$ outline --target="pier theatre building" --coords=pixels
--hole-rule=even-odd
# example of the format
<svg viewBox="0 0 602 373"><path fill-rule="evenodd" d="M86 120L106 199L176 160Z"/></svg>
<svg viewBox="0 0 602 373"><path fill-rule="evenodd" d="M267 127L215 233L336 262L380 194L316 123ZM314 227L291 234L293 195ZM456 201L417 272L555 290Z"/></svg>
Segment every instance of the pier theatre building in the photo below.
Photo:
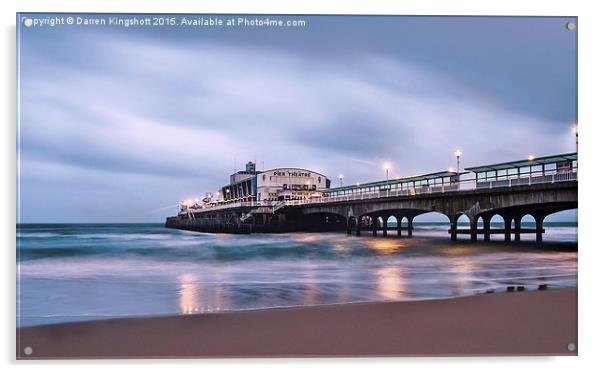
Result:
<svg viewBox="0 0 602 373"><path fill-rule="evenodd" d="M299 168L279 168L262 171L256 170L256 164L252 162L248 162L244 171L238 171L230 176L230 183L222 187L217 198L219 202L251 202L299 200L312 198L321 194L317 191L330 188L330 180L324 175L317 172Z"/></svg>

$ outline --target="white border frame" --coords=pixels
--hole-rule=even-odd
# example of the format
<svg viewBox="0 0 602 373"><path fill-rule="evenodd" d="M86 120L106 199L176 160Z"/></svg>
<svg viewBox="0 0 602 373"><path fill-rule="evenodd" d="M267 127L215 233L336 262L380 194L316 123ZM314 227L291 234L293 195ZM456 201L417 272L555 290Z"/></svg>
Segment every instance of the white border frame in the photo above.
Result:
<svg viewBox="0 0 602 373"><path fill-rule="evenodd" d="M375 364L380 369L409 369L416 368L428 371L504 372L511 368L541 369L550 372L565 372L586 369L595 364L599 347L600 317L598 304L602 250L595 235L600 201L595 199L599 176L593 168L598 159L596 149L600 143L601 118L599 96L601 56L598 36L602 34L601 20L594 1L490 0L486 1L464 0L449 1L441 0L422 1L364 0L324 0L314 3L308 0L256 0L252 2L243 0L195 1L184 0L156 1L92 0L76 2L65 0L46 1L42 0L1 1L2 35L2 71L4 86L1 92L4 118L1 137L3 183L0 204L3 208L1 217L4 287L2 301L3 317L2 329L3 361L10 370L17 368L27 371L43 367L44 371L80 372L84 363L87 371L100 372L117 367L130 370L133 364L143 365L148 372L161 372L169 368L188 370L215 368L243 369L253 371L304 371L310 369L332 370L335 365L343 365L344 370L359 371ZM582 202L579 216L579 357L535 358L392 358L342 359L263 359L151 361L15 362L15 223L16 137L15 68L15 15L17 11L80 12L228 13L303 14L393 14L416 15L522 15L577 16L579 31L579 65L580 173L581 185L579 198ZM192 364L203 364L193 368Z"/></svg>

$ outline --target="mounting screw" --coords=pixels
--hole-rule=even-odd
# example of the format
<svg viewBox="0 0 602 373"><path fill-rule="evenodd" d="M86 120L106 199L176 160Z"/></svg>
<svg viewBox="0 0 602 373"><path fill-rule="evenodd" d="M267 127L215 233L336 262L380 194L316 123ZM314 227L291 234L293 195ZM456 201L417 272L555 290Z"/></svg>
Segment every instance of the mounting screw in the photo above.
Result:
<svg viewBox="0 0 602 373"><path fill-rule="evenodd" d="M568 351L570 352L574 352L576 348L576 347L575 343L568 343L567 348Z"/></svg>
<svg viewBox="0 0 602 373"><path fill-rule="evenodd" d="M25 355L30 355L34 352L33 351L32 347L28 346L24 348L24 351Z"/></svg>
<svg viewBox="0 0 602 373"><path fill-rule="evenodd" d="M22 20L23 25L27 27L31 27L33 24L33 23L32 19L29 18L25 18L25 16Z"/></svg>
<svg viewBox="0 0 602 373"><path fill-rule="evenodd" d="M575 29L576 26L574 22L567 22L566 25L567 30L571 31Z"/></svg>

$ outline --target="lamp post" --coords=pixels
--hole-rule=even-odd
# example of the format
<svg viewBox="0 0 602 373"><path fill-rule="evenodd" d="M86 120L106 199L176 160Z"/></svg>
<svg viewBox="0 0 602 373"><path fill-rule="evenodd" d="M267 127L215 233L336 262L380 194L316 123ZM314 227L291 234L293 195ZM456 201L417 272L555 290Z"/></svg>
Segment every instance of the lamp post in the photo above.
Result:
<svg viewBox="0 0 602 373"><path fill-rule="evenodd" d="M578 127L577 123L574 123L571 127L573 132L575 136L575 149L577 153L578 151Z"/></svg>
<svg viewBox="0 0 602 373"><path fill-rule="evenodd" d="M391 166L390 163L386 162L383 166L384 170L385 168L386 178L386 189L387 197L389 194L389 170Z"/></svg>
<svg viewBox="0 0 602 373"><path fill-rule="evenodd" d="M456 179L458 180L456 180L458 187L459 190L460 186L460 158L462 154L462 151L459 149L457 149L454 154L455 154L457 163L456 174L457 172ZM475 181L475 188L476 186L476 179Z"/></svg>
<svg viewBox="0 0 602 373"><path fill-rule="evenodd" d="M459 149L455 151L455 154L457 162L457 171L459 177L460 171L460 158L462 154L461 150Z"/></svg>
<svg viewBox="0 0 602 373"><path fill-rule="evenodd" d="M339 174L340 187L342 188L343 186L343 174Z"/></svg>
<svg viewBox="0 0 602 373"><path fill-rule="evenodd" d="M386 175L386 181L387 191L389 187L389 170L391 166L388 162L383 165Z"/></svg>
<svg viewBox="0 0 602 373"><path fill-rule="evenodd" d="M390 166L389 164L385 164L385 168L386 176L387 186L388 188L389 180L389 170Z"/></svg>
<svg viewBox="0 0 602 373"><path fill-rule="evenodd" d="M575 136L575 152L578 153L578 125L575 121L575 123L573 123L571 127L573 132ZM578 161L576 158L575 165L578 169Z"/></svg>

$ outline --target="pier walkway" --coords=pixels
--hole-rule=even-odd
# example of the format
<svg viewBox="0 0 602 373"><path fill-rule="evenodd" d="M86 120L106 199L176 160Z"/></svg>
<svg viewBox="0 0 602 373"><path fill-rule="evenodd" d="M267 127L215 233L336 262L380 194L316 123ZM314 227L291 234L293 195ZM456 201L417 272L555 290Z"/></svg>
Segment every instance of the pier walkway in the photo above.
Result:
<svg viewBox="0 0 602 373"><path fill-rule="evenodd" d="M519 241L524 234L535 234L537 241L543 241L543 221L547 216L556 212L577 208L578 173L576 153L570 153L467 168L464 173L451 170L422 175L385 180L322 190L320 197L301 200L278 201L270 203L246 202L217 203L186 211L176 217L168 218L165 226L186 229L196 225L198 230L205 231L203 226L210 224L224 224L224 232L231 232L241 227L238 233L319 230L343 230L359 236L364 231L387 236L391 230L399 237L413 235L413 218L422 214L434 212L444 215L450 220L449 234L452 240L456 240L458 235L470 235L471 240L476 241L479 237L488 242L493 234L503 235L506 241L514 240ZM521 227L521 220L527 215L531 215L535 222L535 228ZM497 214L503 222L504 229L491 229L491 222ZM468 229L458 229L458 221L464 215L468 220ZM390 227L391 222L397 226Z"/></svg>

